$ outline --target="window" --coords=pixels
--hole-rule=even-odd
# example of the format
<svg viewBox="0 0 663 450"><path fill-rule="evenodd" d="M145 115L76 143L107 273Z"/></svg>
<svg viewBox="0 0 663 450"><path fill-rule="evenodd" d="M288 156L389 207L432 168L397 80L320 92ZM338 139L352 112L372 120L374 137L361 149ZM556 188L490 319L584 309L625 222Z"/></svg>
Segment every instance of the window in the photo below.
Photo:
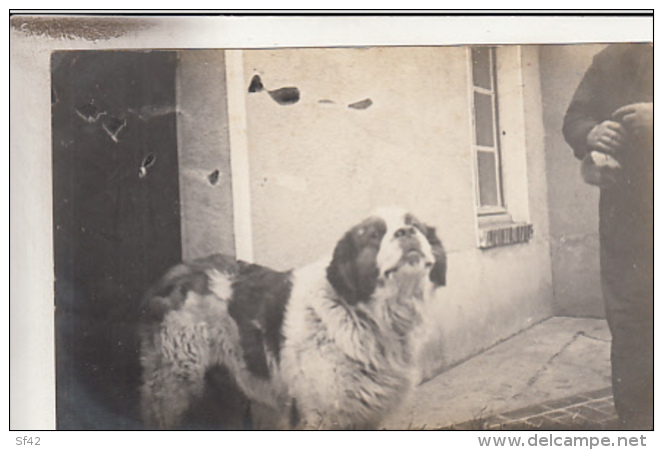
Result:
<svg viewBox="0 0 663 450"><path fill-rule="evenodd" d="M469 102L471 106L472 130L472 153L475 169L475 179L478 247L484 249L527 242L533 237L533 226L529 221L527 161L526 150L528 143L526 138L528 121L525 115L525 77L538 77L537 56L530 51L524 52L521 46L485 47L477 46L468 49Z"/></svg>
<svg viewBox="0 0 663 450"><path fill-rule="evenodd" d="M498 101L496 71L496 53L494 47L473 47L471 50L472 100L474 123L474 145L476 157L476 183L478 211L480 215L506 214L502 184L502 168L500 151Z"/></svg>

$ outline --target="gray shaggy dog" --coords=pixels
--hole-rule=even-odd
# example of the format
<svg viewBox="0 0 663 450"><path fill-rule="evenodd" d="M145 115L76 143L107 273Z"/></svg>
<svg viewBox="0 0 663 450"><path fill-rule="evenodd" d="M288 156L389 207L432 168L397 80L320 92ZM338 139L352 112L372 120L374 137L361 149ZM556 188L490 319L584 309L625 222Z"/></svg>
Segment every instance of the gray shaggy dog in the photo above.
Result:
<svg viewBox="0 0 663 450"><path fill-rule="evenodd" d="M141 391L141 412L146 427L161 429L200 427L228 429L372 429L405 398L416 378L416 366L413 334L421 323L423 307L436 288L446 283L446 254L434 230L403 210L387 210L376 213L351 229L339 241L330 258L296 270L280 272L218 254L174 267L145 295L145 323L142 330L141 357L143 380Z"/></svg>

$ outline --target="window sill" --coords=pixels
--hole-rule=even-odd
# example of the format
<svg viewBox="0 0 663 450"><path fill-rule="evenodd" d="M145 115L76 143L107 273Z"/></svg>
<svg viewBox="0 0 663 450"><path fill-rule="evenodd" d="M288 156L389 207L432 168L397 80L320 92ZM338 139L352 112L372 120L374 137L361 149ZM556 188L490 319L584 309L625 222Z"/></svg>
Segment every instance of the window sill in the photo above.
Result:
<svg viewBox="0 0 663 450"><path fill-rule="evenodd" d="M530 241L534 233L532 224L521 222L514 222L502 220L486 220L480 217L479 228L479 249L487 249L518 244L526 243Z"/></svg>

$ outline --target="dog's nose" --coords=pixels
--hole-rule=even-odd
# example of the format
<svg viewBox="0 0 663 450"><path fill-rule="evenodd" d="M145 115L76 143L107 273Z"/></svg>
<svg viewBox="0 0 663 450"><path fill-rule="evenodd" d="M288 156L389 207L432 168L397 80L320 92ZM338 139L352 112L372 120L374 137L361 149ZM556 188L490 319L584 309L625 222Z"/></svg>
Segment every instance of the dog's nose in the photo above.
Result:
<svg viewBox="0 0 663 450"><path fill-rule="evenodd" d="M399 229L394 233L394 237L397 238L405 237L414 236L416 232L415 228L411 226L407 227L403 227Z"/></svg>

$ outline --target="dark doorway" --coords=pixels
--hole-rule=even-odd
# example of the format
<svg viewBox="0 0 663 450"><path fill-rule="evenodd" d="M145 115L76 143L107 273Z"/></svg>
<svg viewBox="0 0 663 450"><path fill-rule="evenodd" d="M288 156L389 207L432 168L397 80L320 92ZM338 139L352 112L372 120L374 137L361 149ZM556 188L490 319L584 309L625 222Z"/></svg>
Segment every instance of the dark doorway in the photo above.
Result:
<svg viewBox="0 0 663 450"><path fill-rule="evenodd" d="M170 51L67 51L52 53L51 64L52 81L53 215L55 266L57 425L59 429L124 429L139 428L136 411L140 373L136 329L142 292L168 267L181 260L181 247L177 141L176 84L177 53Z"/></svg>

